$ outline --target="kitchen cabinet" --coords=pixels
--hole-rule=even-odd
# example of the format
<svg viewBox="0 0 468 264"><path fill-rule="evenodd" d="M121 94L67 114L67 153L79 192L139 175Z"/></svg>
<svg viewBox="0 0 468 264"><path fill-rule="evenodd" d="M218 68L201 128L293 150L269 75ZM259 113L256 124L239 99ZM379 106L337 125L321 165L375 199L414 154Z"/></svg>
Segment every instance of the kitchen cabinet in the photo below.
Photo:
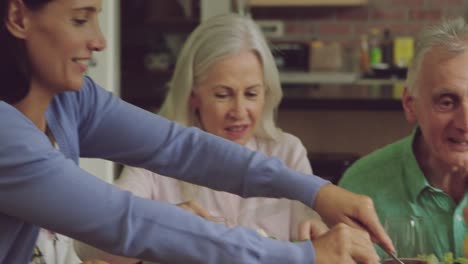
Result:
<svg viewBox="0 0 468 264"><path fill-rule="evenodd" d="M270 7L279 6L277 7L284 6L351 6L366 5L368 2L368 0L250 0L248 4L252 7Z"/></svg>
<svg viewBox="0 0 468 264"><path fill-rule="evenodd" d="M172 74L178 53L186 37L200 23L200 0L134 0L130 1L121 1L121 78L121 96L125 101L150 110L160 105L165 95L167 84Z"/></svg>
<svg viewBox="0 0 468 264"><path fill-rule="evenodd" d="M121 81L121 97L127 102L152 111L159 108L165 97L168 81L170 80L178 51L188 35L200 22L205 17L203 9L208 4L208 0L135 0L133 1L121 1L120 5L121 29ZM280 105L280 109L291 110L375 110L390 111L401 110L401 104L393 87L397 80L373 80L361 79L357 73L349 73L331 72L327 73L293 72L287 72L280 75L285 97ZM300 1L288 0L287 3L297 3ZM348 4L353 1L341 1ZM280 1L270 0L270 3Z"/></svg>
<svg viewBox="0 0 468 264"><path fill-rule="evenodd" d="M230 4L228 0L134 0L130 1L121 1L120 7L121 13L121 97L128 102L149 110L159 107L163 100L167 89L167 84L171 77L180 49L188 36L197 26L203 20L220 13L225 13Z"/></svg>

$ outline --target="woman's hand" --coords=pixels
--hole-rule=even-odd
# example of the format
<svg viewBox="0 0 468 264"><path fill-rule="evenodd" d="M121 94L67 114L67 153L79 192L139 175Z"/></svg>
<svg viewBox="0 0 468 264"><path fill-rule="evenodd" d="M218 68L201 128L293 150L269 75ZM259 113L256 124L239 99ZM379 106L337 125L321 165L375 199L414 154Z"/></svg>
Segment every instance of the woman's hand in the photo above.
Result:
<svg viewBox="0 0 468 264"><path fill-rule="evenodd" d="M324 221L329 226L334 226L340 223L344 223L351 227L360 229L368 232L371 236L372 240L388 250L395 252L394 246L391 240L384 230L378 218L372 201L369 197L353 193L335 185L331 184L327 184L320 189L316 197L313 208L317 211Z"/></svg>
<svg viewBox="0 0 468 264"><path fill-rule="evenodd" d="M177 204L177 206L183 209L191 212L197 215L206 219L209 219L211 216L211 214L204 208L195 201L191 200L192 201L189 201Z"/></svg>
<svg viewBox="0 0 468 264"><path fill-rule="evenodd" d="M314 218L301 222L299 226L298 239L301 240L313 240L313 244L316 252L316 263L320 264L335 263L345 264L348 263L355 263L358 261L362 263L379 263L379 257L376 252L372 242L368 233L362 230L353 228L347 225L342 223L335 226L330 230L322 220Z"/></svg>
<svg viewBox="0 0 468 264"><path fill-rule="evenodd" d="M329 229L325 223L320 219L314 218L310 219L308 219L303 221L299 224L298 231L298 240L302 241L305 240L315 240L329 231Z"/></svg>
<svg viewBox="0 0 468 264"><path fill-rule="evenodd" d="M354 228L342 223L337 225L336 225L330 230L313 241L316 255L316 264L334 264L338 263L343 264L353 264L358 262L367 264L380 263L380 259L374 247L369 235L366 231Z"/></svg>

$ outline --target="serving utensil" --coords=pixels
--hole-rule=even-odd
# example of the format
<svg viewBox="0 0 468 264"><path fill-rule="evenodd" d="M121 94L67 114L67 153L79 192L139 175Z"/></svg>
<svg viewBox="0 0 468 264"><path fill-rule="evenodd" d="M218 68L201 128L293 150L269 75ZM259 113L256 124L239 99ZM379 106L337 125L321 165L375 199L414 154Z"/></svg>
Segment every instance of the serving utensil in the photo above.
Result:
<svg viewBox="0 0 468 264"><path fill-rule="evenodd" d="M379 247L380 247L395 261L397 262L395 263L401 264L405 264L402 260L397 257L394 253L389 250L386 249L386 248L379 245Z"/></svg>
<svg viewBox="0 0 468 264"><path fill-rule="evenodd" d="M394 253L389 251L385 249L384 249L388 255L389 254L398 264L404 264L404 262L397 257Z"/></svg>

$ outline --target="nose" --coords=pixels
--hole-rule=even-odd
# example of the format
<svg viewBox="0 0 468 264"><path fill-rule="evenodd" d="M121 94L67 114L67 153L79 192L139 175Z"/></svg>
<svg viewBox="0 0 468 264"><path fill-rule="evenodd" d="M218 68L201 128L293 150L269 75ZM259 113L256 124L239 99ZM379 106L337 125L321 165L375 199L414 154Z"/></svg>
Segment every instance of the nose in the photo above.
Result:
<svg viewBox="0 0 468 264"><path fill-rule="evenodd" d="M230 118L237 120L244 119L247 114L247 107L246 102L244 98L240 96L237 96L232 102L232 104L229 113L228 113Z"/></svg>
<svg viewBox="0 0 468 264"><path fill-rule="evenodd" d="M105 49L106 47L106 41L104 36L101 30L98 28L95 33L94 37L88 42L88 49L92 51L101 51Z"/></svg>

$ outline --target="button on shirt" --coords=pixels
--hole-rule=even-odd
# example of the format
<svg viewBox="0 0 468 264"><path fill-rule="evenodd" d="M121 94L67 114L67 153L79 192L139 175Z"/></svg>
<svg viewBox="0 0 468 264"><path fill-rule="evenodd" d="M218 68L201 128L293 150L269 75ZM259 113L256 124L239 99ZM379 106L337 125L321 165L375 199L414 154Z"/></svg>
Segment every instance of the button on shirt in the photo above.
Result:
<svg viewBox="0 0 468 264"><path fill-rule="evenodd" d="M452 252L457 257L462 257L463 242L466 231L466 227L463 216L463 209L467 201L467 193L460 203L456 204L452 198L441 190L433 187L429 184L417 162L411 145L419 132L417 128L412 135L382 148L359 160L348 169L339 183L339 185L351 191L369 196L373 199L376 210L382 223L389 217L406 215L419 217L423 218L424 225L423 230L426 250L428 254L435 254L440 260L446 252Z"/></svg>

